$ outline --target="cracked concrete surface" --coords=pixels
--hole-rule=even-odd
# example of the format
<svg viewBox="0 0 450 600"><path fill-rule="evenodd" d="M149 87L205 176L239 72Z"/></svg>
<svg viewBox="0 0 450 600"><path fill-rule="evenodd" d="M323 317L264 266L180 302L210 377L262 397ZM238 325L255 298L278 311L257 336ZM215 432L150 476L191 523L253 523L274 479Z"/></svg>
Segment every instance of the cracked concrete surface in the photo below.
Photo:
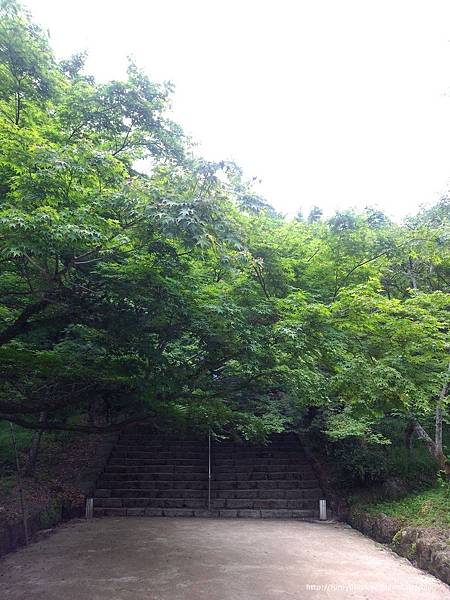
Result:
<svg viewBox="0 0 450 600"><path fill-rule="evenodd" d="M430 575L421 572L406 561L345 525L269 520L237 520L141 518L112 518L71 522L60 528L49 538L0 559L0 599L5 600L276 600L282 599L321 600L450 600L450 588Z"/></svg>

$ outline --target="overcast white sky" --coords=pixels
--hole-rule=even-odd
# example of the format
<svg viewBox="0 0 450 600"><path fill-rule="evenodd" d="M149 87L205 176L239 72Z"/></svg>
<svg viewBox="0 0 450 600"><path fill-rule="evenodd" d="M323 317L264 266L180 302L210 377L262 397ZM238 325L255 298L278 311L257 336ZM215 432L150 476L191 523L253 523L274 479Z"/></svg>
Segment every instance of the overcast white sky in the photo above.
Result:
<svg viewBox="0 0 450 600"><path fill-rule="evenodd" d="M176 86L173 117L200 143L200 152L209 159L234 159L248 176L257 176L262 180L259 189L277 209L288 214L318 204L329 214L336 208L377 205L397 219L415 210L420 204L434 202L449 189L450 176L450 0L108 0L24 0L36 19L50 30L53 47L60 57L85 49L89 51L88 71L100 79L122 77L128 54L155 80L171 80Z"/></svg>

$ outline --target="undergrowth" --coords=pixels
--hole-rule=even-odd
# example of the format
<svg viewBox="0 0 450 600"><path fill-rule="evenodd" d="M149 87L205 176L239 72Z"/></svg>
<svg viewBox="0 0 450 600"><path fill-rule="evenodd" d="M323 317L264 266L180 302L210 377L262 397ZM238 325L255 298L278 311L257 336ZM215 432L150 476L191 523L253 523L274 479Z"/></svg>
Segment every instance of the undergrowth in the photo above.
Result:
<svg viewBox="0 0 450 600"><path fill-rule="evenodd" d="M366 507L366 511L370 514L376 514L383 513L389 516L398 519L409 526L428 527L443 529L450 528L450 485L445 483L434 488L407 496L402 499L378 502L370 504Z"/></svg>

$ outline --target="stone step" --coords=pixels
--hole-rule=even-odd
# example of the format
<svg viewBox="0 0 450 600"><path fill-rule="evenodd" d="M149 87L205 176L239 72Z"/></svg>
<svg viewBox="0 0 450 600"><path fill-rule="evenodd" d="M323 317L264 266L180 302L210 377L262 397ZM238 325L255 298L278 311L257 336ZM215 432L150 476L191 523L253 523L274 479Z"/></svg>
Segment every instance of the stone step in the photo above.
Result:
<svg viewBox="0 0 450 600"><path fill-rule="evenodd" d="M284 509L313 510L318 508L318 500L308 500L266 499L237 498L233 499L216 499L212 500L212 508L217 509L272 509Z"/></svg>
<svg viewBox="0 0 450 600"><path fill-rule="evenodd" d="M176 481L170 480L158 480L136 479L122 474L119 478L114 478L110 479L105 477L100 478L97 483L97 488L102 489L155 489L161 490L174 489L184 490L189 489L207 489L208 485L207 479L191 481L187 480Z"/></svg>
<svg viewBox="0 0 450 600"><path fill-rule="evenodd" d="M207 464L173 464L166 460L165 464L157 464L145 460L137 459L111 458L105 471L110 472L150 472L185 473L189 472L198 473L203 473L207 472L208 468ZM298 473L310 477L314 477L314 472L309 465L301 465L283 464L279 465L275 464L264 466L259 464L253 465L249 464L239 465L232 466L212 466L212 473L215 478L220 478L219 475L230 473L238 474L259 473Z"/></svg>
<svg viewBox="0 0 450 600"><path fill-rule="evenodd" d="M145 432L133 431L125 431L120 435L120 440L126 438L130 438L143 439L147 440L151 443L162 444L184 444L207 443L207 436L202 437L188 438L183 438L151 434Z"/></svg>
<svg viewBox="0 0 450 600"><path fill-rule="evenodd" d="M148 479L157 479L166 480L170 479L179 480L183 480L190 479L195 480L202 479L208 476L207 470L199 471L171 471L167 469L163 471L156 471L145 465L141 467L133 466L109 465L104 469L104 474L111 475L117 475L136 476L136 478L145 477Z"/></svg>
<svg viewBox="0 0 450 600"><path fill-rule="evenodd" d="M259 471L253 470L255 471L228 471L216 473L213 474L215 480L218 481L249 480L279 480L277 481L286 480L302 480L313 479L312 471L304 473L300 471Z"/></svg>
<svg viewBox="0 0 450 600"><path fill-rule="evenodd" d="M186 448L168 447L159 449L141 445L119 444L114 448L114 453L132 453L133 456L138 457L143 456L162 458L170 457L189 458L202 458L207 460L208 454L208 448ZM218 452L213 449L212 456L214 461L235 460L257 460L261 461L274 458L277 459L309 462L301 451L264 450L254 451Z"/></svg>
<svg viewBox="0 0 450 600"><path fill-rule="evenodd" d="M135 498L131 497L120 497L98 498L94 498L94 506L104 508L144 508L148 507L155 508L207 508L207 499L178 498L142 497ZM212 500L212 509L240 509L277 510L281 509L304 510L312 510L316 509L318 505L318 501L312 500L303 500L255 499L242 498L240 499L216 499Z"/></svg>
<svg viewBox="0 0 450 600"><path fill-rule="evenodd" d="M208 447L208 442L204 440L180 441L166 441L136 436L121 436L117 442L118 444L129 443L135 445L145 445L145 446L161 448L168 447Z"/></svg>
<svg viewBox="0 0 450 600"><path fill-rule="evenodd" d="M189 498L193 499L198 498L207 498L208 494L208 489L194 489L190 488L182 489L174 489L170 488L162 490L155 488L138 489L134 488L98 488L95 492L95 498L116 497L126 498L130 497L134 498L145 497L174 498Z"/></svg>
<svg viewBox="0 0 450 600"><path fill-rule="evenodd" d="M130 470L130 468L139 467L145 467L147 471L154 472L202 472L207 471L208 467L206 463L200 464L173 464L166 460L165 464L156 464L143 459L112 458L111 458L108 464L108 467L114 466L115 467L121 467L125 470Z"/></svg>
<svg viewBox="0 0 450 600"><path fill-rule="evenodd" d="M206 450L197 452L184 450L176 451L171 451L167 450L158 452L151 452L151 451L135 449L127 447L127 449L121 448L117 448L114 450L112 455L116 455L120 456L123 453L131 458L146 458L164 460L169 460L173 459L177 460L182 459L196 459L208 462L208 451Z"/></svg>
<svg viewBox="0 0 450 600"><path fill-rule="evenodd" d="M167 449L176 450L189 450L202 451L208 449L208 444L203 442L175 443L167 443L153 442L143 439L138 439L127 437L119 438L117 445L120 446L126 445L148 449L152 451L163 451Z"/></svg>
<svg viewBox="0 0 450 600"><path fill-rule="evenodd" d="M321 488L301 489L256 489L217 490L211 489L211 498L216 499L277 499L300 500L311 500L318 501L322 496ZM125 487L127 488L114 487L109 488L98 488L95 492L95 497L149 497L172 498L206 498L208 494L208 489L194 489L190 488L180 489L166 488L168 489Z"/></svg>
<svg viewBox="0 0 450 600"><path fill-rule="evenodd" d="M123 470L131 472L146 471L151 472L155 467L159 468L164 467L168 473L176 467L178 471L183 472L183 470L186 471L186 466L190 465L178 465L168 464L164 465L140 464L139 462L135 464L124 462L127 459L120 459L120 463L110 462L108 463L107 468L110 468L117 472ZM190 466L195 467L198 472L202 472L207 470L207 463L202 464L192 465Z"/></svg>
<svg viewBox="0 0 450 600"><path fill-rule="evenodd" d="M145 475L113 474L111 477L105 475L98 480L97 487L101 489L158 489L162 490L171 489L177 489L181 490L192 489L207 489L208 485L207 479L195 480L150 479ZM275 489L288 490L309 491L319 489L318 483L316 479L301 480L294 479L290 480L241 480L211 481L211 488L218 493L222 491L229 493L234 491L250 489L257 490L268 490Z"/></svg>
<svg viewBox="0 0 450 600"><path fill-rule="evenodd" d="M121 498L122 497L115 498L111 497L109 498L94 498L94 506L104 508L144 508L148 507L153 508L188 508L192 509L197 508L207 508L207 503L206 499L178 498L165 498L143 497L133 498L129 497Z"/></svg>
<svg viewBox="0 0 450 600"><path fill-rule="evenodd" d="M215 460L218 459L225 459L230 460L254 458L281 458L296 459L303 458L303 454L300 452L289 452L282 450L264 450L256 451L252 452L220 452L214 451L211 453Z"/></svg>
<svg viewBox="0 0 450 600"><path fill-rule="evenodd" d="M222 509L218 511L221 518L252 518L287 519L295 519L312 520L318 518L318 511L314 510L301 510L285 509L271 510L263 509L265 510L255 509Z"/></svg>
<svg viewBox="0 0 450 600"><path fill-rule="evenodd" d="M237 463L233 466L227 465L224 466L220 465L213 465L212 470L213 474L232 472L239 473L244 472L265 472L269 473L276 472L299 472L312 474L313 471L310 465L306 464L299 465L287 464L266 464L268 465L246 463L242 464Z"/></svg>
<svg viewBox="0 0 450 600"><path fill-rule="evenodd" d="M187 458L192 459L198 458L208 461L208 449L202 449L197 450L191 449L172 449L168 448L163 450L157 450L147 449L137 446L136 447L130 446L122 446L113 448L113 454L131 454L131 457L140 458L157 458L164 459L168 458L187 459Z"/></svg>
<svg viewBox="0 0 450 600"><path fill-rule="evenodd" d="M207 478L193 480L185 479L180 480L170 479L149 479L144 476L138 477L130 475L123 475L118 478L102 478L98 480L97 487L103 489L157 489L161 490L174 489L182 490L195 489L208 489L208 482Z"/></svg>
<svg viewBox="0 0 450 600"><path fill-rule="evenodd" d="M110 508L94 507L94 514L96 517L101 516L111 516L113 517L126 516L167 517L218 517L219 513L210 512L206 509L173 508L162 508L140 507L142 508L135 507Z"/></svg>
<svg viewBox="0 0 450 600"><path fill-rule="evenodd" d="M262 489L258 488L250 489L218 490L212 490L211 497L217 499L237 499L241 498L256 499L273 499L318 500L322 497L322 493L319 487L308 489Z"/></svg>
<svg viewBox="0 0 450 600"><path fill-rule="evenodd" d="M217 469L217 467L232 467L230 468L245 466L253 466L257 465L265 467L268 465L290 465L296 467L310 466L310 463L302 459L298 460L295 458L268 458L238 459L240 458L232 459L228 458L222 459L223 458L217 459L217 458L211 462L213 469Z"/></svg>
<svg viewBox="0 0 450 600"><path fill-rule="evenodd" d="M123 458L127 459L144 460L150 464L178 464L176 465L190 464L194 465L199 464L203 465L208 462L208 457L204 455L198 458L186 458L183 456L162 457L154 454L145 452L123 451L114 450L111 455L111 459Z"/></svg>
<svg viewBox="0 0 450 600"><path fill-rule="evenodd" d="M285 490L287 489L255 489L221 490L211 490L211 498L216 499L277 499L300 500L312 500L316 501L322 497L321 488ZM175 489L169 488L165 489L149 488L140 489L138 488L129 487L125 488L98 488L95 492L95 497L99 498L110 497L149 497L172 498L206 498L208 495L208 489L194 489L190 488L182 489Z"/></svg>
<svg viewBox="0 0 450 600"><path fill-rule="evenodd" d="M304 474L297 472L286 472L268 473L256 472L252 472L232 473L234 472L220 473L216 474L214 480L219 488L222 482L226 482L225 489L231 489L235 486L228 484L240 482L242 483L269 482L268 486L261 485L261 487L285 487L279 484L283 482L305 482L317 484L317 480L309 474ZM153 472L138 470L116 470L112 467L107 467L101 477L101 480L116 481L137 480L146 481L198 481L207 480L207 472L202 473L192 472ZM278 485L270 485L270 482L276 482ZM306 485L306 487L311 487L311 485ZM254 485L248 485L249 488Z"/></svg>
<svg viewBox="0 0 450 600"><path fill-rule="evenodd" d="M94 514L96 517L107 516L115 517L128 516L165 517L179 517L244 518L290 519L313 520L318 518L318 511L312 510L292 510L288 509L272 510L226 509L209 511L205 509L197 509L141 508L108 508L94 507Z"/></svg>
<svg viewBox="0 0 450 600"><path fill-rule="evenodd" d="M221 452L251 452L272 451L295 452L304 452L303 448L298 444L279 444L255 445L228 444L224 443L216 443L212 445L213 450L218 453Z"/></svg>
<svg viewBox="0 0 450 600"><path fill-rule="evenodd" d="M116 487L125 487L122 485L117 486L117 483L121 484L125 482L136 481L144 485L150 482L160 483L165 482L172 484L174 488L187 487L196 487L192 485L194 482L207 483L207 476L192 476L192 474L188 477L184 475L180 475L155 473L152 474L146 473L141 474L137 473L104 473L102 477L99 479L98 483L105 482L114 483ZM110 487L102 485L101 487Z"/></svg>
<svg viewBox="0 0 450 600"><path fill-rule="evenodd" d="M218 464L225 461L250 461L269 462L274 459L284 462L290 461L310 463L306 456L300 452L265 452L263 457L259 452L245 453L247 452L225 453L219 453L211 451L212 461ZM189 458L193 458L197 455L205 460L208 458L208 449L191 450L183 449L176 450L171 448L160 450L149 449L141 446L118 445L113 448L113 454L130 454L134 457L153 458L163 458L167 455L183 459ZM270 454L270 456L265 455Z"/></svg>
<svg viewBox="0 0 450 600"><path fill-rule="evenodd" d="M224 440L220 441L213 441L214 446L218 448L258 449L263 448L298 448L302 449L302 447L297 440L273 440L266 443L262 444L247 442L237 442L229 440Z"/></svg>
<svg viewBox="0 0 450 600"><path fill-rule="evenodd" d="M317 479L307 479L303 480L295 479L288 479L286 480L226 480L216 481L212 484L216 490L225 489L225 490L240 489L249 489L253 488L270 489L278 488L283 489L294 489L305 488L310 489L318 487Z"/></svg>

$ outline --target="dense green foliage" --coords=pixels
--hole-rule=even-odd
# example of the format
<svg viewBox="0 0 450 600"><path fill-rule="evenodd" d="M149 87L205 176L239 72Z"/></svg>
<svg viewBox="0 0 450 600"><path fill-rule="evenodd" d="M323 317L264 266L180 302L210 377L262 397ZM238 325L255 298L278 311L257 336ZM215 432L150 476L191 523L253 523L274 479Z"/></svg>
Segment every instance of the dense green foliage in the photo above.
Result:
<svg viewBox="0 0 450 600"><path fill-rule="evenodd" d="M300 212L293 221L282 217L253 192L234 163L212 163L195 156L188 139L169 117L171 86L154 84L132 63L126 80L99 84L84 73L82 55L58 63L45 35L13 1L2 2L0 37L0 418L31 428L92 430L144 419L160 428L212 428L217 434L233 431L250 438L291 427L314 427L338 444L350 439L364 447L389 445L390 430L381 426L387 417L412 434L430 434L427 444L436 444L433 428L437 412L448 427L448 388L450 283L450 204L447 198L398 226L376 210L339 212L327 221L316 206L305 222Z"/></svg>
<svg viewBox="0 0 450 600"><path fill-rule="evenodd" d="M403 523L409 526L430 527L440 529L446 529L450 528L450 513L449 509L450 497L450 489L447 483L446 487L442 485L416 494L409 495L401 499L393 501L385 501L371 504L364 508L371 514L377 514L382 513L398 519Z"/></svg>
<svg viewBox="0 0 450 600"><path fill-rule="evenodd" d="M405 443L405 421L397 417L385 417L372 428L383 439L388 439L390 443L368 443L364 437L350 436L340 440L327 443L319 431L315 431L312 443L316 443L316 451L318 455L325 449L324 463L330 465L329 471L330 483L336 490L349 491L369 484L374 491L380 488L380 484L392 478L402 481L407 491L417 491L427 488L435 482L436 476L435 462L433 458L424 446L418 443L413 444L409 448Z"/></svg>

